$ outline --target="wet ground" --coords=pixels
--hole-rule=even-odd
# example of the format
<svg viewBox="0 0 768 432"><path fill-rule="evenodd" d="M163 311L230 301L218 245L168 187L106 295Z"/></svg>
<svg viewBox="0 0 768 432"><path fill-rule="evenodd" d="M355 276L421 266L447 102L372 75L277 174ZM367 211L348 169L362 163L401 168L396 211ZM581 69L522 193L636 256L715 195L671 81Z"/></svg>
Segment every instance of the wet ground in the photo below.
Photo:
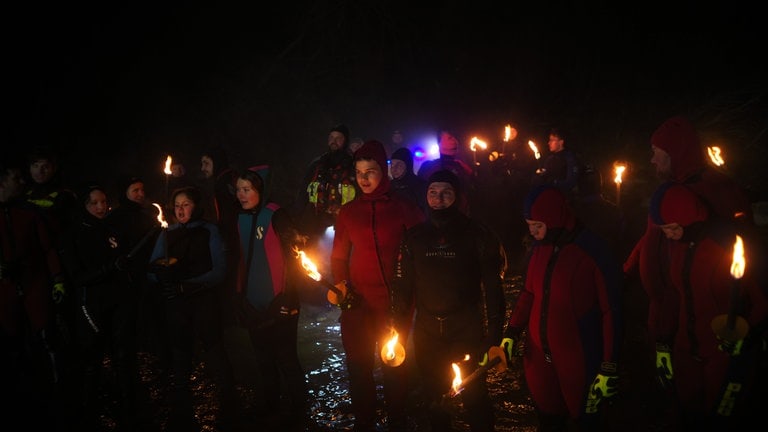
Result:
<svg viewBox="0 0 768 432"><path fill-rule="evenodd" d="M341 343L338 309L324 305L304 304L302 311L299 332L300 357L307 373L312 402L311 416L313 424L307 431L351 431L354 423L350 410L344 353ZM620 370L620 392L604 409L604 423L608 431L670 431L674 429L663 415L664 399L654 386L651 371L643 367L643 348L644 294L631 287L625 294L625 308L627 321L626 342ZM537 431L538 425L533 404L528 392L522 370L522 359L516 358L505 372L491 371L488 376L489 389L497 416L496 430L502 432ZM226 335L235 372L240 381L238 388L247 415L235 431L282 431L279 412L268 415L257 415L261 402L255 389L259 388L259 378L249 366L254 358L244 331L231 328ZM167 416L167 409L162 401L167 384L152 355L141 353L141 378L146 394L150 400L149 412L143 412L142 431L163 431ZM202 431L217 432L216 419L218 408L214 397L213 387L201 362L194 375L193 382L195 394L196 414ZM430 431L423 411L415 401L412 405L410 431ZM505 289L510 310L519 292L521 281L520 276L507 279ZM457 432L470 430L461 420L462 406L459 396L451 401L450 408L456 414L454 427ZM102 425L107 432L116 429L107 409L102 417ZM387 431L385 412L380 412L379 431Z"/></svg>

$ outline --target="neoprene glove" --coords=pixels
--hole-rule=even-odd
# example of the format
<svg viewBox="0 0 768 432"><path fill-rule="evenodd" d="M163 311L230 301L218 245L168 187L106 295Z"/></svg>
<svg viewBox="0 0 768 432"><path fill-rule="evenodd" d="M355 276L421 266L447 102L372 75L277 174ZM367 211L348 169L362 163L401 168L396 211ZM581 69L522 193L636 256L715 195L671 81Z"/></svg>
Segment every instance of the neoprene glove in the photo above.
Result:
<svg viewBox="0 0 768 432"><path fill-rule="evenodd" d="M728 341L724 339L718 338L718 350L726 353L731 356L738 356L741 352L743 343L743 339L735 341Z"/></svg>
<svg viewBox="0 0 768 432"><path fill-rule="evenodd" d="M52 298L55 304L60 304L63 300L66 294L66 290L64 282L57 282L53 284L52 291Z"/></svg>
<svg viewBox="0 0 768 432"><path fill-rule="evenodd" d="M615 395L617 391L618 378L617 373L616 363L612 362L602 362L600 371L596 376L591 385L587 396L586 413L593 413L597 412L600 402L605 398L609 398Z"/></svg>
<svg viewBox="0 0 768 432"><path fill-rule="evenodd" d="M521 330L514 328L507 328L504 333L504 337L503 338L500 346L503 350L506 357L507 361L511 361L512 357L519 355L517 351L519 349L521 333Z"/></svg>
<svg viewBox="0 0 768 432"><path fill-rule="evenodd" d="M659 380L663 388L667 388L671 386L674 375L672 366L670 349L668 345L661 343L656 343L656 368Z"/></svg>

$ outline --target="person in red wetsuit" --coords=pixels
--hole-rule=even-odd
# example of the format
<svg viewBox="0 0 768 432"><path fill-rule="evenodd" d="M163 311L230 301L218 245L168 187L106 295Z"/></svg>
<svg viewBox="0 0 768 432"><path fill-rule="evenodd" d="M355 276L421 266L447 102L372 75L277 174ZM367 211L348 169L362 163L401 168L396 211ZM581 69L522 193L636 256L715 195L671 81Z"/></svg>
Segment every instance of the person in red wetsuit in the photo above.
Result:
<svg viewBox="0 0 768 432"><path fill-rule="evenodd" d="M651 137L652 163L655 167L657 177L662 181L672 181L684 185L699 196L713 217L732 222L741 230L754 231L754 222L750 202L744 190L731 177L707 164L705 152L696 130L691 122L683 116L676 116L667 120L657 128ZM624 273L631 277L638 277L648 297L648 316L647 321L649 353L653 357L655 348L656 368L661 367L674 333L675 322L666 320L671 311L678 310L677 296L673 294L668 280L670 259L666 245L666 238L658 226L649 217L645 232L637 242L623 265Z"/></svg>
<svg viewBox="0 0 768 432"><path fill-rule="evenodd" d="M335 232L331 260L333 278L340 289L355 293L357 303L341 311L341 331L350 383L350 393L355 422L355 431L375 431L377 394L374 376L374 355L378 355L377 347L390 338L392 326L392 309L390 291L398 248L406 230L424 220L424 215L415 203L396 196L390 192L390 181L387 175L387 159L383 145L377 141L368 141L356 152L354 161L357 184L363 193L353 201L342 206L335 224ZM390 430L404 430L406 421L405 410L407 366L401 365L397 368L383 367L384 393ZM401 344L405 345L410 328L402 326L397 329ZM411 322L405 319L406 326Z"/></svg>
<svg viewBox="0 0 768 432"><path fill-rule="evenodd" d="M525 376L539 415L540 431L564 430L569 420L585 430L596 430L597 412L601 398L611 396L616 392L617 364L621 335L620 308L621 286L620 267L603 239L583 227L574 215L563 192L551 184L535 187L527 196L524 207L524 215L534 241L527 267L525 285L511 315L505 334L507 350L520 339L522 330L526 328L524 362Z"/></svg>
<svg viewBox="0 0 768 432"><path fill-rule="evenodd" d="M701 431L735 429L756 423L754 406L749 408L750 394L757 376L759 357L762 353L768 324L768 301L757 279L758 270L765 266L765 255L757 253L757 249L751 246L753 238L742 238L742 245L746 251L744 273L736 286L731 272L738 230L732 224L712 218L703 201L688 187L668 181L660 186L651 199L650 210L651 221L664 233L670 257L670 281L679 306L677 310L665 310L664 320L675 323L671 341L669 367L661 372L673 382L684 429ZM729 314L733 317L736 337L724 338ZM746 325L740 335L737 319ZM722 321L713 321L719 316Z"/></svg>

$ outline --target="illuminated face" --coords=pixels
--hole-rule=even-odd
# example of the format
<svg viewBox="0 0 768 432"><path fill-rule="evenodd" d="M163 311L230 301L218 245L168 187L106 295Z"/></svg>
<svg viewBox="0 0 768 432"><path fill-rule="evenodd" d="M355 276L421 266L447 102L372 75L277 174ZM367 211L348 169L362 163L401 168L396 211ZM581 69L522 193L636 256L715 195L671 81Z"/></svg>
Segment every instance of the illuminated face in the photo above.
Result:
<svg viewBox="0 0 768 432"><path fill-rule="evenodd" d="M55 174L56 170L55 164L53 162L46 159L41 159L34 162L30 165L30 175L34 182L38 184L44 184L51 180Z"/></svg>
<svg viewBox="0 0 768 432"><path fill-rule="evenodd" d="M331 152L337 151L342 148L343 148L345 143L345 139L344 135L340 132L336 131L330 131L328 138L328 147Z"/></svg>
<svg viewBox="0 0 768 432"><path fill-rule="evenodd" d="M136 182L129 185L126 191L126 196L129 200L143 205L145 202L145 197L144 182Z"/></svg>
<svg viewBox="0 0 768 432"><path fill-rule="evenodd" d="M441 210L450 207L456 200L455 190L451 184L447 182L432 182L427 189L427 202L430 208L434 210Z"/></svg>
<svg viewBox="0 0 768 432"><path fill-rule="evenodd" d="M661 225L659 226L667 238L671 240L680 240L684 233L684 228L677 223L671 223L669 224Z"/></svg>
<svg viewBox="0 0 768 432"><path fill-rule="evenodd" d="M440 135L439 143L440 153L446 155L450 156L454 156L458 154L459 148L459 143L456 137L454 137L451 133L443 131Z"/></svg>
<svg viewBox="0 0 768 432"><path fill-rule="evenodd" d="M251 210L256 208L260 202L260 193L253 185L251 181L243 179L238 179L236 183L236 194L241 206L244 210Z"/></svg>
<svg viewBox="0 0 768 432"><path fill-rule="evenodd" d="M547 231L547 227L544 222L526 219L526 222L528 226L529 232L535 240L540 240L544 239Z"/></svg>
<svg viewBox="0 0 768 432"><path fill-rule="evenodd" d="M394 131L391 138L392 142L393 143L398 145L402 144L403 140L403 136L401 132L399 131Z"/></svg>
<svg viewBox="0 0 768 432"><path fill-rule="evenodd" d="M390 162L390 172L391 178L396 179L400 179L406 174L407 166L405 162L401 160L397 159L392 159Z"/></svg>
<svg viewBox="0 0 768 432"><path fill-rule="evenodd" d="M560 137L556 135L551 134L549 135L548 146L549 150L552 154L563 150L564 146L564 140L560 138Z"/></svg>
<svg viewBox="0 0 768 432"><path fill-rule="evenodd" d="M377 162L372 160L359 160L355 162L355 171L357 183L363 192L367 194L373 192L380 184L384 174L381 168Z"/></svg>
<svg viewBox="0 0 768 432"><path fill-rule="evenodd" d="M190 221L193 212L195 208L195 203L184 193L179 193L174 200L174 213L176 218L178 222L184 224Z"/></svg>
<svg viewBox="0 0 768 432"><path fill-rule="evenodd" d="M106 217L108 211L108 207L106 194L102 191L97 189L90 192L88 201L86 204L86 209L90 214L99 219L102 219Z"/></svg>
<svg viewBox="0 0 768 432"><path fill-rule="evenodd" d="M656 174L659 179L667 179L671 174L671 159L668 153L660 148L652 145L652 153L651 163L655 166L656 170Z"/></svg>
<svg viewBox="0 0 768 432"><path fill-rule="evenodd" d="M214 164L212 159L208 156L201 156L201 171L206 179L211 178L214 172Z"/></svg>

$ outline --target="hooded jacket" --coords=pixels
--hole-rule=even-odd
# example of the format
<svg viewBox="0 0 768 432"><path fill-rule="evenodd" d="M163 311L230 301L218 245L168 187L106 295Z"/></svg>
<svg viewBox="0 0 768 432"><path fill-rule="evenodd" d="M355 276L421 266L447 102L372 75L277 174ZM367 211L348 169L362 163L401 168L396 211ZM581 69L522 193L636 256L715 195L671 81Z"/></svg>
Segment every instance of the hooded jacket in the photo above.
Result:
<svg viewBox="0 0 768 432"><path fill-rule="evenodd" d="M378 163L383 175L379 186L372 193L362 193L358 198L342 207L337 219L331 259L332 274L336 282L346 280L371 308L388 311L390 307L390 284L394 273L395 261L400 241L407 229L424 220L424 215L415 204L390 193L390 180L386 174L387 160L383 145L377 141L367 141L355 154L355 159L370 158Z"/></svg>

